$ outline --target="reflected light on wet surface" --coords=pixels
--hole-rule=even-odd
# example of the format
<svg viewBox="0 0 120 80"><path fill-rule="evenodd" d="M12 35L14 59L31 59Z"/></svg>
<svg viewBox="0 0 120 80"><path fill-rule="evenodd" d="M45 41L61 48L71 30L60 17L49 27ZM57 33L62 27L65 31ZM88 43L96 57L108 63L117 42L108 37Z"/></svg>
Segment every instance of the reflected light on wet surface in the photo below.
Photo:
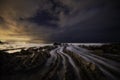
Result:
<svg viewBox="0 0 120 80"><path fill-rule="evenodd" d="M21 50L22 49L18 49L16 50L10 50L5 52L7 52L11 54L11 53L20 52Z"/></svg>

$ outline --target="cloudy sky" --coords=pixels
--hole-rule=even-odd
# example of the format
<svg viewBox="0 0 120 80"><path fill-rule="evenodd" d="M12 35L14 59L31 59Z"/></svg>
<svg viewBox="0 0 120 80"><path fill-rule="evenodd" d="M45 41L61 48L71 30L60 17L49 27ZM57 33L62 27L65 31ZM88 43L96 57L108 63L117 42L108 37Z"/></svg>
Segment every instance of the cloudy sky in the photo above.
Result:
<svg viewBox="0 0 120 80"><path fill-rule="evenodd" d="M120 4L119 0L0 0L0 40L7 41L11 41L16 42L14 41L33 42L47 43L56 42L120 42Z"/></svg>

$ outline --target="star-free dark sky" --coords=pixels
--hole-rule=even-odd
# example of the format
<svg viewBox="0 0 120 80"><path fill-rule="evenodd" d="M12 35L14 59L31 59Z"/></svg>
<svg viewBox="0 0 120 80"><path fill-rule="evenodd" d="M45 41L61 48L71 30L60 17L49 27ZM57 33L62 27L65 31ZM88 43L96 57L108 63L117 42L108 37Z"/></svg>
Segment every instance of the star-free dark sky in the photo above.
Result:
<svg viewBox="0 0 120 80"><path fill-rule="evenodd" d="M83 42L120 42L120 4L119 0L0 0L0 40L9 41L13 41L34 42L49 43L54 42L76 42L74 43Z"/></svg>

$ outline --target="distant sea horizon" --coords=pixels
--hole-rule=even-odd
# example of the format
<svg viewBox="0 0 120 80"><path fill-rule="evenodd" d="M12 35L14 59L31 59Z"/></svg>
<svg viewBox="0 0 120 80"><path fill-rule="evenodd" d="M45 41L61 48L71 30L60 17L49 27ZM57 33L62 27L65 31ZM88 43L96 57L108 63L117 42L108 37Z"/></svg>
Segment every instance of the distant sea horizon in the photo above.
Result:
<svg viewBox="0 0 120 80"><path fill-rule="evenodd" d="M0 50L7 49L19 48L26 47L36 47L49 46L54 44L52 43L9 43L7 44L1 44L0 46ZM68 44L79 45L92 46L100 46L104 44L109 44L107 43L66 43Z"/></svg>

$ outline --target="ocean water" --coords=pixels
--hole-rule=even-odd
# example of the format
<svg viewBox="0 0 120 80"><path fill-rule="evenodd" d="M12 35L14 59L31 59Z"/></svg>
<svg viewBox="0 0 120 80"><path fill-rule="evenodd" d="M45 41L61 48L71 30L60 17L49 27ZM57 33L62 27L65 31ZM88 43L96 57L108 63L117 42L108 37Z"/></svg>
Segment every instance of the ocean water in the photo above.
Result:
<svg viewBox="0 0 120 80"><path fill-rule="evenodd" d="M0 46L0 50L6 50L6 52L11 53L18 52L22 50L18 48L23 48L36 47L40 47L52 45L53 44L44 44L30 43L10 43L8 44L1 44ZM70 46L70 44L75 45L79 45L92 46L90 45L95 46L100 46L104 44L105 43L68 43ZM7 49L8 49L8 50L7 51Z"/></svg>
<svg viewBox="0 0 120 80"><path fill-rule="evenodd" d="M4 50L9 53L12 53L21 51L20 47L21 48L25 48L34 47L41 47L51 45L53 44L41 44L31 43L27 44L19 43L15 44L17 43L13 44L9 43L11 44L4 44L0 45L0 50Z"/></svg>

